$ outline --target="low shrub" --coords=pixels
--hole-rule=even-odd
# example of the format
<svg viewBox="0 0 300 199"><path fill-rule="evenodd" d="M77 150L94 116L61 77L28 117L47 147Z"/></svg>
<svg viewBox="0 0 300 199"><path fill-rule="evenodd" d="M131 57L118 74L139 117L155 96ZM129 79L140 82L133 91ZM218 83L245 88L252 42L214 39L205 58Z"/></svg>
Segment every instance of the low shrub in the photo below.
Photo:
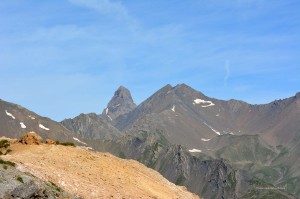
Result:
<svg viewBox="0 0 300 199"><path fill-rule="evenodd" d="M7 149L7 150L4 155L6 155L11 152L13 151L11 149Z"/></svg>
<svg viewBox="0 0 300 199"><path fill-rule="evenodd" d="M56 190L57 192L61 192L63 190L54 183L50 181L50 186Z"/></svg>
<svg viewBox="0 0 300 199"><path fill-rule="evenodd" d="M15 163L13 162L2 160L0 157L0 164L8 165L11 166L15 166Z"/></svg>
<svg viewBox="0 0 300 199"><path fill-rule="evenodd" d="M0 143L0 148L6 148L10 146L10 142L7 140L1 140Z"/></svg>
<svg viewBox="0 0 300 199"><path fill-rule="evenodd" d="M22 183L24 183L23 179L21 178L23 177L18 176L17 178L17 182L18 181Z"/></svg>
<svg viewBox="0 0 300 199"><path fill-rule="evenodd" d="M67 146L71 146L75 147L75 144L71 142L62 142L64 143L59 143L59 145Z"/></svg>

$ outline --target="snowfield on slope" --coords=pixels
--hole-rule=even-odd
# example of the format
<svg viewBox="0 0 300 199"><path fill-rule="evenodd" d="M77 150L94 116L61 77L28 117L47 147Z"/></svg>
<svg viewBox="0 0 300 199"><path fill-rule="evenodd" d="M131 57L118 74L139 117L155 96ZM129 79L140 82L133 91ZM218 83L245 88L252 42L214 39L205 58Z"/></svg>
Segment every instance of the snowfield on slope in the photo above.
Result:
<svg viewBox="0 0 300 199"><path fill-rule="evenodd" d="M203 152L201 150L197 149L192 149L190 150L188 151L193 153L196 152Z"/></svg>
<svg viewBox="0 0 300 199"><path fill-rule="evenodd" d="M194 100L194 103L197 104L205 104L207 105L202 105L202 107L208 107L216 105L211 101L206 101L198 98Z"/></svg>
<svg viewBox="0 0 300 199"><path fill-rule="evenodd" d="M12 117L10 118L15 119L15 117L10 113L6 110L5 111L7 116Z"/></svg>
<svg viewBox="0 0 300 199"><path fill-rule="evenodd" d="M42 129L49 131L50 129L41 124L39 124L39 127Z"/></svg>
<svg viewBox="0 0 300 199"><path fill-rule="evenodd" d="M73 137L74 140L82 144L87 145L85 142L83 142L77 138Z"/></svg>
<svg viewBox="0 0 300 199"><path fill-rule="evenodd" d="M22 122L20 122L21 128L25 129L26 127L26 125Z"/></svg>

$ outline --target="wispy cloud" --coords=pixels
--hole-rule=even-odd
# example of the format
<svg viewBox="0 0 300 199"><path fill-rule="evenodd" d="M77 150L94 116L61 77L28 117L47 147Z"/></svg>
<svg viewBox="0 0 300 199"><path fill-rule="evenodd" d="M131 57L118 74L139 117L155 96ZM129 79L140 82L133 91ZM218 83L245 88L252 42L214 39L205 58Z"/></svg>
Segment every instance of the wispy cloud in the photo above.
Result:
<svg viewBox="0 0 300 199"><path fill-rule="evenodd" d="M126 16L128 13L127 8L123 6L121 2L114 2L110 0L69 0L69 2L82 6L88 7L89 8L94 9L103 14L116 14L122 16Z"/></svg>
<svg viewBox="0 0 300 199"><path fill-rule="evenodd" d="M228 79L230 78L230 71L229 60L227 60L226 59L224 68L225 70L224 85L225 86L227 86Z"/></svg>

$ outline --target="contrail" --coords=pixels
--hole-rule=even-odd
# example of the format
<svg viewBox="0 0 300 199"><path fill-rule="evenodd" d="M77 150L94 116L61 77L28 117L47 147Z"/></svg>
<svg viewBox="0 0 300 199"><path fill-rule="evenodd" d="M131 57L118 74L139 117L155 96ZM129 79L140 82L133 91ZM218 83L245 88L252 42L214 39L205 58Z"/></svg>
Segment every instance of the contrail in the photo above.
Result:
<svg viewBox="0 0 300 199"><path fill-rule="evenodd" d="M230 76L230 71L229 60L226 60L225 62L225 66L224 66L226 73L225 72L224 82L224 86L227 86L227 82Z"/></svg>

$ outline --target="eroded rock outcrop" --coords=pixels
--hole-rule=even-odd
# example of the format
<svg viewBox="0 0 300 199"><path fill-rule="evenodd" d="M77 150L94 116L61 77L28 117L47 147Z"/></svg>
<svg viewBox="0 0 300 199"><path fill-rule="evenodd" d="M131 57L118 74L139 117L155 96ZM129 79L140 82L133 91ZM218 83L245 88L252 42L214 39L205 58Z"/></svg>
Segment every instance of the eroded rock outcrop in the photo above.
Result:
<svg viewBox="0 0 300 199"><path fill-rule="evenodd" d="M42 144L43 140L41 136L40 136L34 132L30 132L25 134L20 138L19 142L23 144L30 145L38 145Z"/></svg>
<svg viewBox="0 0 300 199"><path fill-rule="evenodd" d="M46 139L45 144L52 145L56 144L56 141L50 139Z"/></svg>

